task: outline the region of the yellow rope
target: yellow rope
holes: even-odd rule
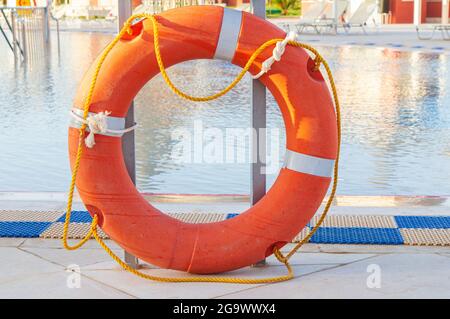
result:
[[[288,275],[270,278],[254,279],[237,278],[223,277],[201,276],[196,277],[192,276],[184,278],[179,278],[154,276],[146,274],[133,268],[120,259],[105,243],[99,236],[95,226],[93,229],[93,235],[100,245],[122,268],[135,275],[145,279],[161,282],[210,282],[225,283],[248,284],[258,284],[278,282],[285,281],[293,278],[293,272],[291,267],[278,250],[273,251],[279,261],[285,264],[288,271]],[[97,224],[97,216],[95,215],[93,220],[93,224]]]
[[[86,124],[81,125],[77,152],[73,169],[66,210],[66,217],[63,230],[63,246],[69,250],[77,250],[93,236],[104,250],[124,269],[144,279],[162,282],[211,282],[245,284],[257,284],[279,282],[292,279],[294,275],[288,260],[303,244],[307,242],[320,226],[329,210],[335,195],[337,186],[341,135],[340,120],[340,107],[333,77],[328,64],[316,49],[306,44],[293,41],[288,41],[289,45],[306,49],[315,55],[315,65],[317,70],[323,64],[330,82],[336,110],[338,135],[338,149],[334,169],[332,190],[321,217],[310,233],[285,256],[276,247],[273,251],[275,257],[287,267],[288,275],[259,279],[252,279],[206,276],[182,278],[171,278],[148,275],[129,266],[116,255],[112,251],[98,235],[97,230],[98,216],[94,215],[90,230],[82,240],[73,246],[69,245],[67,240],[76,179],[79,168],[83,150],[83,139],[86,128]],[[192,96],[183,92],[176,87],[170,79],[165,69],[160,52],[158,26],[157,20],[154,15],[142,13],[133,15],[127,20],[119,33],[101,54],[93,74],[90,87],[84,103],[83,119],[86,119],[89,113],[89,109],[100,70],[107,56],[125,33],[130,34],[131,25],[134,20],[146,18],[151,20],[153,26],[155,54],[160,71],[165,81],[174,93],[187,100],[200,102],[213,100],[224,95],[239,83],[254,61],[265,49],[284,39],[272,39],[261,45],[251,56],[242,70],[232,82],[223,90],[210,96],[198,97]]]

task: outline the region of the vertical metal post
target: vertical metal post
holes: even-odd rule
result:
[[[130,177],[135,184],[136,180],[135,159],[135,139],[134,130],[125,134],[122,138],[122,149],[125,163]],[[118,31],[122,28],[127,19],[132,15],[132,0],[118,0]],[[125,262],[130,266],[134,268],[139,268],[139,259],[126,251],[124,253]],[[128,113],[125,120],[125,127],[128,127],[134,125],[134,107],[133,102],[129,108]]]
[[[43,30],[45,38],[45,42],[48,43],[50,40],[50,15],[51,5],[51,1],[49,1],[48,0],[47,5],[44,10],[43,22],[43,26],[44,30]]]
[[[258,80],[252,80],[252,95],[251,99],[252,109],[252,127],[256,134],[256,138],[252,141],[257,145],[252,145],[252,152],[254,152],[252,157],[253,161],[251,165],[251,191],[250,196],[252,205],[256,204],[266,193],[266,178],[264,165],[266,161],[266,87]],[[264,19],[266,18],[266,9],[265,0],[252,0],[251,4],[253,9],[253,14]],[[262,260],[253,266],[261,266],[265,264],[265,260]]]
[[[23,59],[24,63],[26,63],[28,59],[28,45],[26,35],[25,25],[25,21],[23,19],[21,22],[21,31],[23,54]]]
[[[59,56],[61,50],[60,49],[60,32],[59,23],[59,19],[56,19],[52,17],[53,20],[56,21],[56,26],[57,40],[58,56]]]
[[[42,15],[42,21],[43,34],[44,42],[47,43],[49,39],[48,26],[49,17],[48,10],[49,10],[48,3],[47,3],[43,10]]]
[[[19,47],[20,50],[20,45],[18,47],[18,39],[17,41],[16,32],[16,23],[15,14],[13,10],[11,10],[11,25],[10,29],[12,33],[13,41],[14,60],[15,65],[18,61],[21,55],[19,54],[18,53],[18,48]],[[6,18],[5,16],[5,20],[7,20]]]
[[[334,33],[337,34],[338,24],[339,24],[338,7],[338,0],[334,0],[333,3],[333,10],[334,26],[333,24]]]
[[[20,44],[18,37],[18,32],[17,25],[16,14],[15,10],[10,10],[11,21],[11,25],[9,22],[7,16],[3,10],[1,11],[6,23],[10,30],[13,36],[14,50],[15,63],[20,60],[20,56],[23,56],[23,51]]]

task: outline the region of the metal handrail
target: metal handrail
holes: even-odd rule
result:
[[[15,32],[13,26],[14,24],[12,20],[11,22],[10,22],[4,10],[12,10],[11,7],[0,6],[0,11],[1,11],[5,21],[13,37],[12,44],[9,40],[1,27],[0,27],[4,36],[11,48],[14,54],[16,54],[15,47],[17,46],[19,49],[20,53],[24,58],[24,52],[21,46],[19,41],[17,40],[15,36]],[[11,17],[12,19],[13,20],[13,17]]]
[[[13,45],[10,41],[2,27],[0,23],[0,31],[5,39],[8,45],[14,53],[14,51]],[[11,27],[7,18],[5,15],[3,10],[2,9],[2,13],[10,30],[11,30]]]
[[[21,57],[23,62],[27,62],[29,59],[41,56],[43,56],[46,45],[50,40],[49,17],[49,7],[45,6],[19,6],[0,6],[0,10],[12,35],[13,39],[10,46],[14,54],[15,61]],[[10,22],[7,16],[10,14]],[[7,38],[6,34],[3,35]]]
[[[59,20],[61,19],[56,18],[53,14],[53,12],[49,7],[48,11],[47,11],[51,19],[56,22],[57,41],[58,50],[58,54],[60,51],[60,29]]]

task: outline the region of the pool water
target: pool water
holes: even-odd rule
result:
[[[399,52],[391,49],[348,47],[317,47],[330,63],[334,73],[342,105],[343,141],[339,194],[362,195],[450,195],[450,56],[415,52]],[[57,54],[55,46],[46,58],[33,62],[27,67],[14,67],[12,55],[5,44],[0,41],[0,50],[3,59],[0,71],[0,182],[0,191],[67,191],[70,176],[67,151],[67,133],[68,115],[78,84],[87,68],[98,53],[112,39],[111,35],[95,33],[65,32],[61,36],[61,54]],[[242,82],[226,96],[208,103],[191,103],[176,97],[159,76],[149,82],[136,98],[136,116],[139,127],[136,132],[137,154],[137,183],[140,191],[160,193],[249,193],[250,163],[187,163],[173,160],[174,149],[179,146],[172,135],[175,130],[184,128],[191,131],[199,122],[205,128],[217,128],[224,133],[227,128],[247,128],[250,124],[250,77],[246,76]],[[177,85],[187,92],[198,95],[204,95],[218,91],[231,81],[240,69],[224,62],[199,60],[184,63],[169,69],[169,74]],[[277,106],[269,93],[268,114],[268,127],[275,131],[279,128],[279,150],[282,154],[284,147],[283,123]],[[274,182],[277,170],[267,176],[269,185]]]

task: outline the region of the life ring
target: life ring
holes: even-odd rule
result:
[[[189,224],[168,216],[151,205],[139,194],[128,175],[123,158],[120,135],[114,133],[96,135],[96,145],[92,148],[84,148],[76,184],[79,193],[89,213],[98,215],[98,226],[124,249],[141,259],[159,267],[202,274],[229,271],[253,264],[272,254],[274,247],[281,247],[292,240],[305,226],[320,206],[330,184],[333,165],[337,155],[338,146],[336,116],[327,85],[320,72],[314,68],[314,62],[304,49],[287,46],[282,60],[274,64],[269,72],[259,79],[270,90],[280,107],[286,130],[286,151],[285,164],[271,189],[257,204],[238,216],[221,222],[202,224]],[[183,7],[167,11],[158,16],[161,55],[166,67],[194,59],[224,59],[242,68],[256,49],[269,39],[285,37],[285,33],[274,25],[251,14],[215,6]],[[112,112],[107,119],[109,127],[123,129],[129,105],[142,87],[159,72],[153,48],[152,22],[144,20],[132,26],[132,33],[124,36],[110,52],[99,75],[89,109],[92,114],[98,114],[107,110]],[[82,114],[83,104],[95,69],[93,65],[87,72],[76,95],[73,107]],[[69,150],[72,169],[75,161],[79,140],[79,123],[72,123],[69,129]],[[254,75],[260,73],[262,61],[271,56],[271,50],[266,50],[250,67],[249,72]]]

